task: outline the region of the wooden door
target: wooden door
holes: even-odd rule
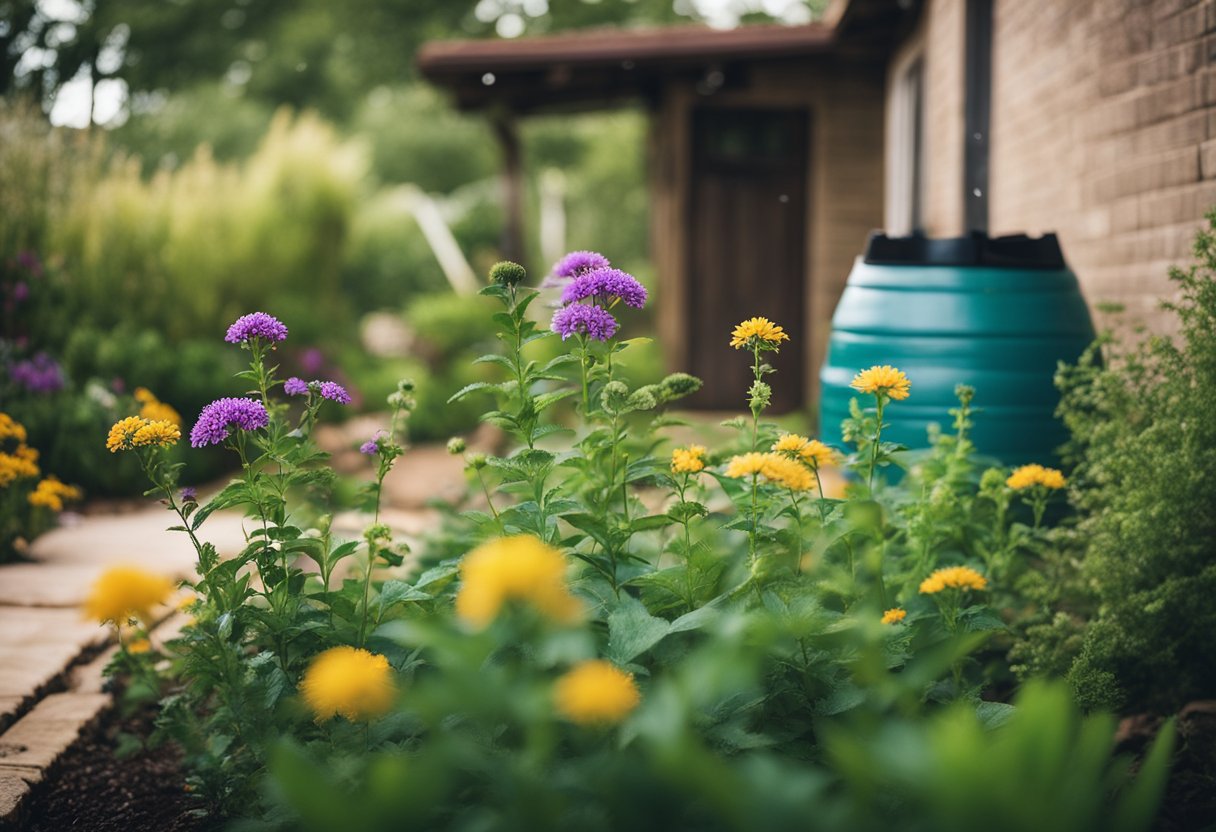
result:
[[[807,200],[808,112],[790,109],[705,108],[694,111],[687,289],[690,371],[704,380],[704,388],[689,404],[706,409],[743,410],[752,376],[749,355],[728,348],[732,328],[747,317],[764,316],[783,326],[791,337],[777,356],[766,354],[777,373],[766,378],[773,388],[773,411],[787,411],[804,406],[804,357],[810,334],[804,328],[805,239],[808,232]]]

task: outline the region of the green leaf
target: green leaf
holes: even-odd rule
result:
[[[538,413],[542,412],[554,404],[574,394],[575,390],[562,390],[547,393],[537,396],[535,400],[535,411]]]
[[[976,714],[985,729],[995,729],[1006,723],[1015,714],[1017,709],[1012,705],[1006,703],[986,701],[981,701],[976,708]]]
[[[458,401],[470,393],[480,390],[492,390],[497,388],[497,385],[485,382],[474,382],[465,386],[451,396],[447,401],[448,404]]]
[[[627,663],[648,650],[665,637],[670,630],[671,625],[665,620],[652,616],[641,601],[627,595],[622,597],[620,604],[608,617],[609,637],[607,652],[610,659],[619,664]]]
[[[427,601],[432,599],[431,595],[404,581],[398,580],[388,580],[381,588],[378,601],[381,611],[386,610],[396,604],[411,601]]]

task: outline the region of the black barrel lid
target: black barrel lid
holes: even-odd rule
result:
[[[953,238],[930,238],[920,234],[895,238],[876,231],[871,233],[864,258],[864,263],[880,265],[986,267],[1021,269],[1049,269],[1056,270],[1066,268],[1056,233],[1049,233],[1035,238],[1024,234],[993,237],[974,231],[968,236]]]

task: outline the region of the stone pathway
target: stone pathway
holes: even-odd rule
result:
[[[53,770],[56,760],[112,703],[112,695],[104,690],[103,671],[114,653],[111,630],[81,617],[80,607],[100,573],[114,565],[132,565],[180,579],[193,571],[194,552],[185,534],[166,531],[175,518],[154,502],[144,509],[117,515],[65,516],[63,525],[34,541],[28,562],[0,566],[0,831],[19,828],[23,801]],[[402,538],[413,543],[435,519],[434,511],[422,507],[429,498],[450,495],[463,477],[458,463],[437,449],[420,449],[412,464],[403,464],[394,474],[394,485],[386,485],[386,505],[381,517]],[[242,516],[219,512],[207,520],[203,535],[223,555],[232,555],[245,545]],[[371,519],[357,512],[346,512],[335,517],[334,530],[342,538],[357,539]],[[182,620],[174,615],[152,631],[158,640],[171,639]]]

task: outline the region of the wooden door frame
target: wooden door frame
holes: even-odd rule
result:
[[[671,370],[687,370],[689,365],[689,323],[688,316],[690,274],[688,236],[691,227],[692,157],[692,112],[698,108],[787,109],[804,111],[806,119],[805,240],[803,254],[803,306],[800,319],[782,323],[803,352],[802,409],[809,409],[818,397],[818,377],[828,333],[818,337],[811,333],[817,318],[829,319],[831,310],[817,310],[816,255],[820,247],[821,222],[817,219],[823,201],[818,189],[823,183],[817,172],[822,160],[818,159],[817,114],[821,106],[822,87],[812,84],[801,90],[782,89],[721,92],[710,98],[698,95],[690,85],[673,83],[665,89],[651,122],[651,174],[654,202],[651,230],[658,274],[662,277],[662,299],[658,311],[658,327]],[[681,235],[678,246],[665,242],[660,238]]]
[[[688,162],[688,174],[683,182],[684,236],[680,243],[681,257],[685,266],[685,281],[690,276],[693,260],[696,208],[693,197],[697,186],[697,137],[695,127],[697,113],[708,111],[730,111],[785,112],[801,117],[803,144],[798,150],[802,172],[802,214],[799,230],[804,237],[801,268],[797,277],[796,296],[801,304],[801,321],[776,320],[803,343],[796,343],[802,379],[798,381],[800,395],[794,400],[791,412],[805,411],[813,400],[813,391],[808,382],[809,377],[818,377],[818,368],[810,346],[814,342],[810,306],[813,293],[809,278],[811,264],[810,231],[813,226],[814,196],[811,177],[814,122],[809,104],[805,100],[749,94],[744,97],[716,96],[712,99],[694,102],[685,112],[685,120],[688,126],[683,153]],[[694,329],[697,325],[693,307],[695,297],[693,292],[685,290],[679,310],[681,320],[687,322],[682,333],[685,366],[690,366]],[[740,320],[754,316],[752,310],[740,310]],[[729,340],[729,331],[720,333],[724,350]],[[745,392],[740,390],[740,402],[745,399]],[[715,343],[712,334],[709,343]]]

